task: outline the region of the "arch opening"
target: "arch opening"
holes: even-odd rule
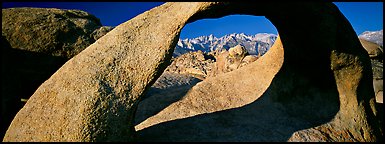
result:
[[[281,26],[285,34],[277,43],[272,51],[259,62],[255,61],[253,64],[238,71],[233,71],[201,82],[199,86],[195,86],[186,93],[183,99],[174,102],[167,107],[145,120],[141,123],[137,123],[136,128],[139,141],[201,141],[219,141],[223,140],[228,141],[295,141],[299,138],[292,135],[300,134],[302,130],[308,130],[326,123],[332,120],[339,110],[340,104],[337,88],[333,74],[330,68],[330,59],[324,56],[331,53],[322,53],[320,59],[316,59],[317,66],[309,65],[309,61],[302,61],[305,56],[297,50],[303,49],[303,46],[298,46],[299,43],[310,45],[315,41],[305,41],[313,38],[302,38],[304,42],[300,42],[300,38],[292,37],[307,33],[308,29],[302,29],[305,25],[295,26],[295,34],[286,31],[294,26]],[[243,81],[247,81],[255,84],[247,84],[242,88]],[[262,66],[264,63],[272,63],[276,66]],[[267,133],[272,134],[260,133],[267,128],[270,129]],[[185,130],[184,127],[195,127],[197,128]],[[270,21],[275,22],[273,18],[266,16]],[[271,71],[257,70],[260,67]],[[286,42],[289,48],[294,50],[287,50],[285,44]],[[328,103],[328,106],[320,105],[320,103]],[[286,51],[290,51],[289,56],[286,56]],[[226,84],[226,82],[233,82],[233,85]],[[220,131],[226,131],[227,133],[217,133]],[[314,81],[319,81],[316,85],[313,84]],[[278,119],[286,122],[274,121]],[[212,16],[215,18],[220,18],[220,16]],[[203,17],[200,19],[210,18],[212,17]],[[212,86],[217,83],[220,86]],[[245,14],[241,12],[235,14]],[[264,78],[260,77],[262,75],[266,76]],[[249,14],[251,17],[256,15]],[[224,14],[222,17],[228,16]],[[190,20],[194,18],[195,14]],[[306,51],[303,53],[310,53]]]
[[[341,79],[335,66],[336,57],[333,57],[339,52],[352,54],[357,57],[365,58],[362,54],[354,52],[352,53],[341,49],[341,42],[335,40],[341,40],[353,44],[357,44],[357,40],[352,38],[354,42],[344,39],[341,39],[341,33],[335,32],[342,28],[350,34],[354,32],[346,19],[340,18],[345,22],[335,23],[323,23],[323,21],[334,21],[326,15],[319,15],[315,13],[306,13],[306,11],[314,11],[308,8],[317,6],[313,4],[305,3],[307,4],[293,4],[299,6],[298,9],[285,14],[281,12],[266,14],[266,17],[278,28],[284,47],[285,59],[279,71],[267,89],[257,103],[263,101],[271,102],[271,104],[278,104],[289,117],[295,117],[296,121],[301,121],[303,122],[287,124],[292,128],[288,135],[284,136],[277,136],[280,141],[310,141],[303,136],[323,138],[322,140],[337,140],[342,138],[336,138],[334,134],[324,136],[322,133],[329,132],[333,128],[331,123],[341,123],[341,121],[349,121],[349,116],[342,114],[348,111],[354,113],[351,109],[348,109],[340,104],[346,104],[346,99],[344,97],[346,90],[343,85]],[[249,7],[241,4],[243,9],[237,9],[237,7],[226,6],[210,7],[203,12],[199,11],[192,16],[187,23],[198,20],[202,18],[216,18],[230,14],[250,14],[254,15],[259,12],[251,12],[251,10],[243,7]],[[161,124],[155,127],[165,130],[171,128],[175,128],[177,121],[189,121],[188,118]],[[336,11],[323,11],[319,9],[313,9],[316,11],[321,11],[329,14],[338,11],[333,14],[337,17],[342,17],[338,9],[330,5],[323,5]],[[355,141],[364,138],[359,133],[341,139]],[[367,108],[352,106],[359,111],[364,111],[368,110],[371,116],[376,110],[371,111]],[[367,103],[373,103],[372,99],[363,95],[350,95],[353,97],[365,97]],[[210,114],[205,113],[191,118],[197,120]],[[337,133],[351,133],[351,130],[342,130]],[[231,9],[231,12],[225,11],[217,12],[218,9]],[[142,133],[148,133],[150,129],[144,129]],[[311,21],[300,23],[304,18]],[[343,28],[335,25],[345,25],[349,25]],[[189,139],[195,141],[202,138],[200,134],[198,139]],[[325,32],[326,28],[334,34]],[[202,131],[196,131],[189,134],[195,134]],[[308,55],[315,53],[311,59]],[[284,6],[280,6],[284,9],[290,11]],[[316,33],[322,35],[315,35],[311,33]],[[367,62],[364,67],[368,67]],[[268,139],[273,141],[278,139]],[[354,71],[353,68],[347,68]],[[300,123],[301,126],[295,125]],[[358,46],[360,50],[363,48]],[[371,86],[367,84],[365,87]],[[252,139],[259,141],[260,139]],[[321,105],[325,103],[328,105]]]
[[[229,15],[221,18],[213,19],[204,19],[188,24],[182,29],[181,34],[173,54],[172,62],[163,73],[151,87],[141,100],[136,111],[135,120],[135,125],[138,125],[146,119],[158,113],[171,104],[176,102],[183,98],[192,87],[203,80],[216,77],[218,75],[237,70],[254,62],[264,55],[274,43],[277,38],[276,28],[265,18],[260,16],[244,15]],[[229,49],[234,50],[238,44],[242,47],[241,52],[236,52],[237,56],[233,54],[229,56]],[[247,29],[239,27],[249,27]],[[189,32],[194,34],[185,34]]]

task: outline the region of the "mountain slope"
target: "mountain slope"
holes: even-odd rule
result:
[[[233,34],[229,34],[222,37],[218,38],[212,35],[206,36],[201,36],[196,38],[179,40],[175,49],[174,56],[178,56],[184,53],[191,51],[196,51],[200,50],[204,52],[209,52],[217,50],[226,49],[226,50],[239,44],[243,45],[245,47],[249,54],[256,55],[262,55],[267,52],[267,51],[274,43],[278,35],[273,34],[263,33],[259,33],[255,35],[247,35],[243,33],[238,34],[234,32]]]
[[[359,38],[361,38],[371,42],[373,42],[381,46],[383,46],[383,30],[378,30],[380,31],[366,31],[359,35]]]

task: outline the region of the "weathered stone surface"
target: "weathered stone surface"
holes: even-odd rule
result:
[[[230,71],[226,68],[227,66],[227,58],[229,54],[230,53],[226,50],[222,50],[222,51],[216,53],[215,56],[216,61],[211,73],[208,75],[212,77],[217,75],[220,74],[225,73]]]
[[[226,60],[225,67],[231,71],[238,69],[238,68],[241,63],[242,59],[246,56],[247,52],[245,48],[243,46],[239,45],[238,45],[234,47],[229,49],[229,55],[228,55]]]
[[[257,60],[258,58],[258,56],[254,55],[248,55],[243,58],[241,63],[239,67],[243,67]]]
[[[182,28],[186,23],[205,18],[215,18],[233,14],[265,15],[277,28],[283,45],[278,44],[256,62],[249,65],[198,84],[181,100],[189,105],[176,105],[174,111],[169,106],[165,109],[182,113],[168,113],[184,119],[171,121],[138,131],[138,139],[149,137],[153,140],[162,139],[179,141],[178,136],[202,129],[201,127],[179,130],[172,124],[184,121],[190,117],[200,123],[219,120],[217,126],[226,125],[220,133],[209,134],[216,137],[210,139],[225,137],[227,141],[235,137],[239,139],[244,137],[226,128],[236,128],[252,133],[254,137],[246,137],[257,141],[382,141],[382,133],[379,128],[373,89],[369,56],[359,42],[349,22],[345,19],[336,6],[330,3],[264,3],[265,7],[237,2],[214,2],[210,3],[167,3],[144,13],[118,26],[65,64],[50,79],[43,83],[14,119],[6,134],[4,141],[120,141],[131,140],[134,135],[133,116],[143,92],[151,85],[168,64]],[[193,133],[188,141],[211,140],[201,133]],[[257,127],[250,125],[237,125],[237,120],[242,120],[247,117],[254,121]],[[223,114],[233,116],[229,121],[220,120]],[[229,110],[216,112],[221,107]],[[274,6],[276,11],[267,10]],[[306,37],[298,37],[311,33]]]
[[[253,63],[239,70],[229,72],[213,77],[209,77],[196,85],[185,95],[183,99],[172,104],[160,112],[135,126],[136,130],[139,131],[139,135],[141,142],[147,139],[150,141],[172,141],[173,137],[177,141],[183,141],[189,139],[177,138],[179,135],[171,135],[177,133],[176,129],[166,132],[168,137],[161,138],[161,136],[155,133],[150,135],[151,130],[152,131],[156,132],[156,129],[142,130],[156,124],[168,121],[191,117],[200,114],[211,113],[217,111],[244,106],[254,101],[268,88],[271,81],[282,65],[283,59],[283,49],[278,36],[276,42],[264,56],[259,59],[259,62]],[[200,128],[196,128],[194,132],[209,134],[211,132],[215,134],[215,132],[211,131],[207,132],[208,128],[203,128],[208,125],[196,125]],[[203,136],[203,134],[191,136],[197,138]],[[229,118],[235,115],[229,114]],[[246,117],[242,117],[247,121],[248,121]],[[207,139],[202,139],[202,141],[209,140]],[[253,136],[258,134],[252,133]],[[195,141],[199,139],[191,139]],[[155,139],[148,139],[153,137]],[[191,125],[185,125],[188,127]]]
[[[7,129],[13,118],[25,103],[20,99],[28,99],[45,80],[46,80],[68,60],[91,44],[97,39],[107,33],[112,28],[106,26],[102,27],[98,19],[92,15],[83,11],[73,10],[66,10],[43,8],[11,8],[9,9],[2,9],[2,79],[2,101],[5,102],[2,106],[1,125],[2,123],[1,133],[0,137],[3,137]],[[11,101],[8,99],[14,99]]]
[[[68,59],[64,57],[53,56],[46,54],[17,49],[11,48],[7,40],[2,36],[1,59],[2,59],[1,64],[1,99],[2,103],[1,116],[1,137],[3,137],[9,125],[16,114],[22,107],[26,103],[21,101],[21,99],[28,99],[44,81],[48,79],[51,75],[65,63]]]
[[[188,85],[193,85],[202,80],[200,80],[188,74],[177,74],[173,72],[169,72],[165,71],[156,81],[151,87],[153,88],[160,89],[170,89],[174,87],[178,87]]]
[[[263,68],[253,71],[248,70],[249,66],[236,70],[214,78],[209,78],[193,87],[181,100],[170,105],[160,112],[144,121],[136,126],[140,140],[147,141],[261,141],[370,141],[382,140],[376,115],[375,103],[370,80],[370,61],[351,28],[347,22],[334,7],[334,16],[319,15],[327,10],[330,15],[331,7],[322,12],[313,4],[313,11],[307,4],[314,14],[310,14],[299,10],[297,14],[311,19],[304,24],[297,23],[302,20],[291,17],[281,21],[277,18],[268,17],[275,25],[283,38],[284,51],[285,59],[277,74],[269,77],[264,73],[259,73]],[[302,40],[298,40],[294,38],[309,32],[314,32],[317,36],[313,35],[306,39],[305,45]],[[331,35],[325,29],[339,33],[348,33],[348,37],[340,35]],[[265,76],[261,79],[254,80],[241,77],[256,77],[260,74]],[[269,64],[280,64],[279,58],[269,57],[273,60]],[[262,60],[266,55],[259,61],[250,65],[263,64]],[[328,22],[320,24],[317,19]],[[343,30],[338,25],[345,25]],[[254,86],[246,86],[250,84],[254,82]],[[274,68],[265,67],[270,71]],[[267,90],[261,88],[267,85]],[[281,31],[280,28],[288,28]],[[241,124],[243,129],[238,128]],[[261,91],[254,90],[260,88]],[[366,118],[362,119],[363,114]],[[362,105],[358,103],[367,103]],[[279,54],[283,56],[283,52]]]
[[[212,56],[201,51],[196,51],[198,52],[189,52],[175,58],[173,58],[173,62],[167,67],[166,71],[173,72],[179,74],[189,74],[200,79],[203,79],[207,77],[210,72],[211,74],[211,70],[215,62],[214,63],[215,58]]]
[[[366,40],[361,38],[359,38],[360,41],[362,45],[368,53],[371,60],[373,75],[373,82],[374,92],[376,96],[376,100],[378,103],[382,103],[383,95],[382,96],[383,86],[383,47],[377,44]]]
[[[138,106],[138,110],[135,115],[135,126],[149,117],[157,113],[166,107],[171,103],[175,102],[179,100],[187,93],[189,89],[196,84],[201,81],[201,80],[188,74],[182,74],[171,72],[165,71],[150,88],[143,98],[141,98],[141,101]]]
[[[367,40],[359,38],[360,42],[365,49],[368,53],[370,58],[375,59],[377,59],[382,60],[383,56],[383,48],[379,45],[372,42],[367,41]]]
[[[142,14],[129,21],[118,26],[67,62],[49,79],[41,85],[16,116],[12,122],[5,136],[3,141],[121,141],[132,140],[134,128],[132,121],[139,98],[143,93],[156,79],[169,63],[173,49],[176,44],[181,29],[190,16],[199,8],[199,3],[170,3]],[[188,6],[192,8],[185,13],[180,13],[179,9]],[[158,23],[163,20],[166,20],[173,23]]]
[[[229,49],[229,52],[224,52],[227,50],[223,50],[223,53],[220,52],[216,53],[205,53],[201,51],[192,52],[188,52],[177,57],[172,59],[173,62],[167,67],[166,71],[169,72],[179,74],[186,74],[198,78],[202,80],[209,76],[213,77],[219,74],[226,73],[247,65],[248,64],[257,60],[259,58],[255,55],[247,55],[247,51],[240,45]]]
[[[378,91],[376,94],[376,102],[379,103],[383,103],[383,91]]]
[[[71,58],[80,52],[96,40],[91,35],[92,32],[101,26],[99,19],[92,15],[86,12],[77,10],[67,10],[40,8],[8,8],[6,9],[2,9],[2,35],[6,37],[12,48],[47,54],[54,56],[60,56],[68,58]]]
[[[244,66],[258,59],[258,57],[254,55],[249,55],[244,47],[240,45],[236,45],[228,50],[227,52],[224,48],[222,51],[216,51],[214,54],[216,61],[212,69],[213,69],[209,75],[213,77],[218,75],[232,71]]]
[[[110,26],[103,26],[99,28],[94,30],[91,34],[91,35],[94,39],[95,40],[96,40],[100,38],[106,34],[114,28]]]
[[[371,60],[373,75],[373,79],[383,79],[383,63],[376,60]]]

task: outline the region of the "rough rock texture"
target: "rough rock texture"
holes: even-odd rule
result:
[[[138,109],[141,109],[136,112],[135,117],[135,126],[149,117],[154,115],[166,107],[171,103],[175,102],[179,100],[186,94],[189,89],[196,84],[201,81],[201,80],[188,74],[182,74],[171,72],[165,71],[157,80],[146,93],[139,104]]]
[[[362,45],[368,53],[371,60],[373,75],[373,84],[374,90],[376,97],[376,101],[379,103],[383,103],[382,99],[383,95],[382,96],[383,90],[383,47],[379,45],[374,43],[360,38],[360,41]]]
[[[202,52],[203,51],[199,51],[195,52],[189,52],[175,58],[173,58],[173,62],[167,67],[166,71],[172,72],[180,74],[189,74],[200,79],[202,79],[206,78],[211,71],[212,68],[215,62],[215,58],[212,56]]]
[[[169,89],[174,87],[178,87],[188,85],[193,85],[202,80],[200,80],[188,74],[178,74],[171,72],[169,72],[165,71],[157,80],[151,87],[151,88],[162,89]]]
[[[99,28],[94,30],[91,34],[92,37],[96,40],[100,38],[106,34],[114,28],[115,27],[107,26],[103,26]]]
[[[370,58],[373,59],[377,59],[382,61],[383,59],[383,47],[379,45],[369,41],[359,38],[360,42],[365,49],[368,53]]]
[[[195,127],[184,128],[175,133],[178,127],[171,125],[187,119],[204,120],[199,122],[219,120],[216,126],[227,125],[255,134],[254,141],[381,141],[383,135],[379,128],[372,82],[372,74],[369,56],[359,42],[352,27],[336,6],[330,3],[264,3],[265,7],[243,3],[234,2],[222,3],[213,2],[211,3],[167,3],[144,13],[118,26],[63,65],[53,76],[41,85],[15,117],[5,136],[4,141],[118,141],[133,140],[134,132],[134,113],[143,94],[167,66],[181,30],[186,23],[205,18],[215,18],[233,14],[265,15],[278,29],[282,44],[276,43],[275,50],[264,56],[254,63],[231,72],[209,79],[204,83],[197,84],[181,101],[189,103],[190,107],[181,107],[175,111],[186,111],[192,113],[180,113],[179,117],[184,119],[171,121],[138,131],[138,139],[145,138],[173,140],[178,141],[178,139],[166,139],[170,137],[176,138],[195,130]],[[220,116],[212,117],[212,113],[228,115],[227,111],[248,111],[242,118],[249,117],[260,127],[253,127],[249,125],[237,125],[238,115],[233,112],[234,120],[222,121]],[[212,134],[221,137],[226,136],[228,141],[235,137],[242,138],[242,133],[235,133],[223,126],[223,131]],[[299,40],[295,38],[309,33],[313,34]],[[229,109],[217,113],[217,106]],[[200,137],[190,137],[189,141],[198,141]],[[251,79],[245,79],[251,73],[255,73]],[[242,71],[245,75],[233,74]],[[242,95],[237,95],[241,90],[245,90]],[[151,137],[151,135],[162,135],[162,137]],[[276,11],[267,10],[274,6]],[[210,88],[198,89],[204,86],[210,86]],[[260,113],[259,117],[251,112]],[[170,130],[174,135],[168,135]]]
[[[205,117],[195,118],[190,120],[186,119],[192,116],[233,108],[242,107],[256,100],[268,87],[271,81],[282,65],[283,59],[283,50],[279,37],[276,42],[264,56],[260,58],[258,63],[256,62],[240,69],[219,75],[215,77],[209,77],[196,85],[180,100],[171,104],[160,112],[137,125],[135,127],[138,132],[139,141],[252,141],[250,137],[261,138],[263,137],[256,137],[260,133],[242,130],[245,126],[249,127],[250,121],[255,121],[251,123],[259,124],[260,120],[256,123],[255,119],[248,119],[252,115],[258,117],[256,114],[250,113],[250,110],[227,113]],[[251,132],[249,136],[242,135],[230,136],[237,131],[243,133]],[[170,123],[181,118],[186,122],[178,122]],[[151,101],[151,99],[160,99],[156,97],[151,97],[145,101]],[[162,125],[162,122],[167,122],[171,124]],[[137,109],[140,111],[144,105],[142,105]],[[224,135],[218,134],[220,132],[224,132]],[[236,129],[235,125],[241,126]],[[224,130],[219,128],[225,126]],[[240,123],[235,123],[238,119]],[[191,129],[185,129],[187,127],[191,127]],[[263,108],[263,106],[255,110]],[[181,131],[181,128],[186,130]],[[163,132],[161,134],[156,132]],[[183,127],[179,126],[186,125]],[[259,111],[263,113],[264,111]]]
[[[360,38],[360,41],[362,45],[368,53],[371,60],[373,75],[373,82],[374,92],[376,96],[376,101],[379,103],[383,103],[382,99],[383,99],[383,55],[383,47],[379,45],[369,41]]]
[[[1,137],[3,137],[6,131],[12,120],[16,114],[22,107],[26,103],[21,101],[21,99],[28,99],[44,81],[48,79],[51,75],[65,63],[68,59],[64,57],[54,56],[49,55],[41,53],[33,52],[11,48],[7,40],[2,36],[1,59],[1,103],[2,101],[1,117],[0,119],[2,127],[1,128]]]
[[[243,58],[245,57],[247,53],[246,49],[242,46],[240,45],[238,45],[234,47],[229,49],[229,55],[227,57],[227,62],[225,63],[225,67],[227,68],[231,71],[237,69],[241,63]]]
[[[362,45],[368,53],[369,54],[372,66],[373,76],[373,84],[376,101],[379,108],[378,116],[380,120],[380,125],[382,129],[383,132],[383,126],[383,47],[373,42],[365,40],[364,41],[365,37],[361,37],[360,36],[360,41]],[[382,42],[378,42],[382,40],[382,29],[381,31],[381,35],[379,38],[371,37],[373,36],[366,37],[372,40],[375,39],[377,43],[381,43],[382,45]]]
[[[378,91],[376,94],[376,101],[379,103],[383,103],[383,91]],[[381,80],[381,82],[382,82],[382,81]]]
[[[212,71],[212,72],[208,75],[213,77],[218,75],[232,71],[244,66],[258,59],[258,56],[253,55],[249,55],[244,47],[240,45],[237,45],[229,49],[229,51],[228,51],[224,49],[220,51],[216,51],[214,55],[216,60],[215,64]]]
[[[80,52],[96,40],[91,36],[92,32],[101,26],[99,19],[92,15],[86,12],[77,10],[67,10],[39,8],[8,8],[6,9],[2,9],[2,34],[9,42],[12,48],[14,48],[47,54],[54,56],[61,56],[71,58]]]
[[[383,79],[383,63],[376,60],[373,60],[372,58],[371,63],[372,61],[373,78],[374,79]]]
[[[97,39],[107,33],[112,28],[106,26],[102,27],[98,19],[92,15],[83,11],[73,10],[67,10],[40,8],[11,8],[9,9],[2,9],[2,75],[1,79],[2,83],[2,108],[0,121],[2,125],[0,137],[3,138],[6,131],[13,118],[26,102],[21,102],[21,98],[28,99],[45,80],[46,80],[68,60],[91,44]]]
[[[175,3],[165,5],[146,12],[118,26],[67,62],[49,79],[41,85],[15,117],[5,135],[3,141],[123,141],[132,140],[134,130],[133,117],[139,98],[159,76],[170,63],[171,55],[181,29],[190,16],[199,8],[199,3]],[[185,13],[180,13],[179,9],[186,7],[193,7]],[[163,23],[164,19],[172,23]]]
[[[249,55],[245,56],[242,60],[240,66],[239,64],[239,68],[242,67],[243,67],[257,60],[259,57],[255,55]]]

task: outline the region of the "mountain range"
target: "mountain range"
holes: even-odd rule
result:
[[[274,34],[264,33],[260,33],[253,35],[247,35],[243,33],[232,33],[218,38],[213,35],[205,36],[201,36],[196,38],[188,39],[189,38],[183,39],[179,39],[173,55],[175,57],[190,51],[197,51],[199,50],[205,52],[209,52],[224,49],[228,50],[230,48],[235,46],[239,44],[243,45],[245,47],[249,54],[256,55],[262,55],[267,52],[269,48],[273,45],[278,35]]]
[[[383,30],[378,30],[380,31],[366,31],[359,35],[359,38],[361,38],[371,42],[373,42],[381,46],[383,46]]]
[[[179,39],[173,55],[175,57],[179,56],[185,53],[192,51],[197,51],[199,50],[206,53],[218,50],[224,49],[229,50],[229,48],[233,47],[239,44],[243,45],[245,47],[249,54],[254,55],[262,55],[267,52],[269,48],[273,45],[277,37],[277,34],[264,33],[260,33],[253,35],[247,35],[243,33],[232,33],[218,38],[211,34],[207,36],[201,36],[194,38]],[[383,47],[383,29],[378,31],[366,31],[359,35],[358,37],[377,44]]]

